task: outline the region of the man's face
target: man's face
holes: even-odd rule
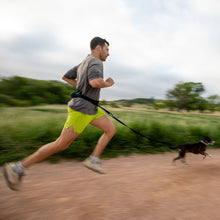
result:
[[[104,48],[100,47],[100,53],[99,56],[100,54],[100,59],[101,61],[105,61],[109,55],[109,48],[108,44],[104,43],[106,44],[102,47]]]

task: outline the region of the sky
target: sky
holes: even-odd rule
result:
[[[90,52],[89,44],[91,39],[96,36],[104,38],[110,43],[110,55],[104,63],[104,78],[112,77],[115,82],[114,86],[102,89],[100,99],[111,100],[141,98],[165,99],[167,90],[173,89],[176,84],[184,82],[201,82],[205,88],[204,98],[215,94],[220,95],[219,77],[220,69],[220,1],[216,0],[94,0],[13,0],[0,0],[0,77],[10,77],[14,75],[43,80],[57,80],[62,81],[62,76],[72,67],[79,64]]]

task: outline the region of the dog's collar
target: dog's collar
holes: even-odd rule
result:
[[[208,145],[208,143],[207,143],[202,140],[200,142],[206,145],[207,147]]]

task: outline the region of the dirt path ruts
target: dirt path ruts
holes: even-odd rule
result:
[[[6,187],[2,173],[0,176],[0,220],[100,220],[158,220],[162,219],[179,220],[216,220],[220,219],[220,150],[210,150],[206,151],[212,154],[214,158],[207,158],[203,160],[201,155],[187,154],[187,161],[191,164],[186,166],[177,161],[177,166],[171,166],[171,160],[178,153],[170,153],[154,155],[134,155],[127,157],[120,157],[102,161],[102,166],[108,170],[108,174],[103,175],[97,174],[83,167],[81,163],[74,161],[63,161],[55,165],[44,162],[35,165],[27,171],[27,175],[24,179],[23,190],[18,192],[12,191]]]

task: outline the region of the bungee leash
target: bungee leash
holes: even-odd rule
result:
[[[84,99],[88,101],[102,109],[104,111],[111,117],[117,121],[121,124],[123,125],[139,136],[151,141],[155,141],[153,139],[148,137],[144,135],[132,128],[127,125],[116,117],[109,111],[103,107],[99,105],[99,101],[95,100],[83,95],[80,91],[77,91],[73,92],[69,95],[73,98],[75,98],[79,97]],[[161,141],[156,141],[159,143],[160,143],[164,144],[169,145],[171,146],[172,144]]]

